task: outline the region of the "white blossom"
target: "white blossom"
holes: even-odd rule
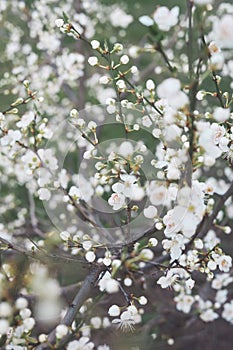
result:
[[[67,350],[90,350],[94,348],[94,343],[89,341],[90,339],[87,337],[83,336],[78,340],[74,340],[68,343],[67,348]]]
[[[0,319],[0,335],[7,334],[9,327],[9,322],[5,319]]]
[[[231,25],[233,18],[233,14],[226,14],[219,18],[215,18],[213,22],[213,28],[212,37],[221,48],[229,48],[229,49],[233,48],[233,33],[231,29]]]
[[[173,7],[170,11],[166,6],[159,6],[155,11],[153,15],[153,18],[155,22],[158,26],[160,30],[165,31],[169,31],[171,27],[175,26],[178,22],[179,11],[179,7],[177,6]]]
[[[92,48],[94,49],[98,49],[100,46],[100,42],[96,40],[92,40],[91,43]]]
[[[144,25],[150,27],[148,26],[152,26],[154,23],[153,19],[150,17],[145,15],[140,17],[139,18],[139,22]]]
[[[42,188],[38,190],[39,199],[41,200],[45,200],[48,201],[51,197],[51,192],[46,188]]]
[[[88,251],[85,255],[86,260],[91,263],[94,262],[94,261],[96,257],[95,253],[91,251]]]
[[[88,62],[91,66],[96,66],[98,63],[98,58],[94,56],[90,56],[92,57],[89,57]]]
[[[118,324],[118,328],[119,328],[124,332],[132,331],[134,330],[134,326],[135,322],[133,318],[131,313],[129,311],[125,311],[121,314],[120,318],[112,320],[112,323],[114,323]]]
[[[204,311],[200,314],[200,318],[205,322],[211,322],[218,318],[219,316],[215,311],[214,313],[213,309],[209,309],[211,308],[208,309]]]
[[[123,194],[119,193],[113,193],[109,199],[108,200],[109,206],[110,204],[113,208],[113,210],[118,210],[122,208],[124,206],[125,202],[125,196]]]
[[[108,313],[109,315],[115,317],[115,316],[119,316],[120,314],[120,307],[117,305],[113,305],[109,308]]]
[[[123,55],[120,59],[120,62],[123,64],[127,64],[129,61],[129,57],[127,55]]]
[[[55,25],[59,28],[63,26],[64,24],[64,20],[60,18],[55,20]]]

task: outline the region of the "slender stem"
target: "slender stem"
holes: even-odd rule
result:
[[[196,95],[198,87],[199,81],[198,82],[198,77],[194,77],[194,73],[193,64],[194,60],[193,55],[193,16],[192,12],[193,6],[193,1],[191,0],[187,0],[188,16],[188,31],[187,54],[188,58],[189,76],[189,99],[190,103],[189,120],[189,154],[192,161],[193,162],[194,145],[195,133],[195,117],[194,113],[196,106]]]
[[[216,95],[219,101],[221,107],[224,108],[225,108],[225,106],[222,98],[222,94],[219,88],[219,86],[217,76],[215,71],[212,67],[211,69],[212,77],[214,82],[216,91]],[[203,41],[204,46],[206,49],[208,59],[212,58],[208,48],[205,38],[204,33],[202,33],[201,37],[202,43]]]
[[[162,47],[160,42],[159,42],[156,47],[158,52],[161,54],[164,60],[167,65],[167,66],[171,73],[174,73],[175,69],[170,63],[170,62],[167,56]]]
[[[215,85],[217,96],[217,97],[222,108],[225,108],[225,106],[223,102],[221,91],[220,91],[218,82],[216,73],[212,68],[212,72],[213,80]]]
[[[193,1],[191,0],[187,0],[188,16],[188,40],[187,44],[188,48],[188,56],[189,74],[189,78],[191,82],[193,78],[193,24],[192,15]]]

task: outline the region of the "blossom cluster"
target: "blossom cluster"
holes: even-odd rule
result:
[[[233,214],[233,113],[232,109],[233,65],[233,34],[229,28],[233,18],[233,6],[228,2],[217,4],[210,0],[187,1],[188,8],[184,10],[183,6],[158,6],[150,13],[132,14],[127,6],[104,5],[98,0],[81,1],[77,9],[75,1],[35,0],[31,6],[25,1],[11,0],[0,5],[0,18],[9,39],[3,42],[5,66],[11,66],[11,73],[5,72],[0,79],[0,85],[4,92],[4,102],[0,114],[0,173],[1,177],[0,238],[3,261],[0,276],[0,343],[6,350],[45,349],[52,346],[69,350],[109,350],[113,348],[110,335],[102,336],[104,330],[134,334],[134,330],[146,331],[154,349],[157,339],[170,345],[175,344],[175,335],[164,333],[156,316],[164,312],[161,305],[166,302],[165,289],[170,290],[169,297],[173,298],[173,311],[184,312],[185,318],[198,314],[198,322],[211,322],[219,318],[233,325],[233,302],[230,290],[232,282],[232,249],[228,243],[231,239]],[[136,25],[142,38],[128,48],[120,42],[127,33],[126,28]],[[108,42],[103,38],[107,29],[113,28]],[[19,23],[11,20],[19,12]],[[164,302],[155,294],[164,295]],[[122,334],[123,341],[130,336]]]

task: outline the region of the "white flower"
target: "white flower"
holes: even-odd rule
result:
[[[174,215],[174,209],[172,209],[167,212],[167,213],[163,218],[163,222],[166,226],[164,233],[166,237],[172,237],[174,233],[178,232],[180,229],[180,218],[176,218]]]
[[[18,130],[8,130],[8,133],[4,136],[1,138],[1,145],[4,146],[9,145],[14,146],[15,143],[21,139],[22,135],[20,131]]]
[[[179,80],[175,78],[167,78],[169,79],[165,79],[162,83],[158,85],[157,89],[157,93],[160,99],[167,99],[167,102],[168,100],[170,106],[176,109],[182,107],[186,104],[188,103],[188,99],[187,95],[183,92],[181,90],[181,84]]]
[[[158,281],[156,281],[158,282],[156,283],[161,285],[161,288],[166,288],[171,286],[176,282],[179,277],[179,275],[178,274],[174,274],[173,270],[169,270],[166,276],[164,276],[160,277]]]
[[[170,251],[171,259],[174,260],[178,260],[182,253],[182,249],[184,249],[184,237],[180,234],[173,236],[172,240],[168,240],[166,239],[162,242],[164,249],[168,250]]]
[[[90,251],[88,251],[85,255],[86,260],[91,263],[95,260],[96,256],[94,252]]]
[[[93,245],[91,241],[90,240],[86,240],[82,243],[82,248],[83,246],[84,250],[88,250],[92,248]]]
[[[193,0],[194,4],[196,5],[200,5],[201,6],[210,4],[214,1],[212,0]]]
[[[129,57],[127,55],[123,55],[120,59],[121,64],[127,64],[129,61]]]
[[[56,170],[58,168],[57,159],[55,158],[51,149],[39,149],[38,154],[40,158],[45,165],[47,167],[52,170]]]
[[[109,206],[110,204],[113,208],[113,210],[119,210],[125,203],[125,196],[123,194],[119,193],[113,193],[109,199],[108,200]]]
[[[70,117],[75,118],[77,118],[79,114],[78,110],[76,109],[72,109],[70,112]]]
[[[92,40],[91,43],[92,48],[94,49],[98,49],[100,46],[100,42],[96,40]]]
[[[178,23],[179,9],[179,7],[177,6],[173,7],[170,11],[167,7],[163,6],[161,6],[157,8],[153,15],[153,18],[160,30],[165,31],[169,31],[171,27],[172,27]]]
[[[206,128],[206,130],[204,130],[200,133],[199,142],[200,146],[204,149],[207,155],[212,157],[215,159],[219,157],[222,153],[222,152],[216,144],[216,143],[213,132],[210,128]]]
[[[221,70],[223,68],[224,62],[224,55],[220,52],[221,53],[216,53],[211,56],[209,62],[210,62],[210,66],[212,70]]]
[[[224,304],[223,308],[224,308],[222,313],[222,317],[226,320],[232,324],[233,324],[233,300],[230,301],[232,302]]]
[[[217,274],[215,278],[212,282],[212,285],[211,285],[213,289],[220,290],[223,286],[225,287],[229,285],[229,284],[233,282],[233,277],[229,277],[231,276],[227,273],[222,273],[224,274]]]
[[[138,70],[139,69],[135,66],[132,66],[130,70],[132,74],[137,74]]]
[[[42,188],[38,190],[39,199],[41,200],[45,200],[48,201],[51,197],[51,192],[46,188]]]
[[[27,128],[34,119],[34,113],[32,112],[27,112],[29,113],[25,113],[22,117],[20,121],[16,123],[17,127],[22,128]]]
[[[69,191],[69,195],[75,200],[79,200],[81,196],[81,194],[79,188],[78,188],[75,186],[71,186],[70,190]]]
[[[116,52],[121,52],[123,49],[123,45],[120,43],[115,43],[113,47],[113,50]]]
[[[152,219],[156,217],[158,212],[156,207],[150,205],[151,206],[147,206],[149,207],[145,208],[143,212],[145,217],[149,219]]]
[[[90,56],[92,57],[89,57],[88,62],[91,66],[96,66],[98,63],[98,58],[94,56]]]
[[[110,347],[108,345],[104,344],[105,345],[99,345],[97,348],[97,350],[110,350]]]
[[[101,279],[98,284],[99,286],[100,291],[105,291],[106,289],[106,292],[111,294],[114,293],[118,292],[119,288],[119,284],[115,279],[111,278],[111,275],[107,270],[104,275]]]
[[[26,309],[21,309],[19,313],[22,319],[25,319],[30,317],[31,315],[31,310],[28,308],[24,308]]]
[[[132,192],[135,186],[134,185],[137,179],[136,178],[134,175],[125,174],[121,174],[120,177],[120,178],[123,182],[124,183],[119,182],[114,184],[112,187],[113,191],[117,193],[121,193],[125,196],[127,197],[131,197]]]
[[[64,22],[64,20],[60,18],[55,20],[55,25],[59,28],[63,26]]]
[[[31,317],[27,317],[29,318],[25,318],[23,321],[23,325],[25,329],[25,332],[29,332],[35,325],[35,319]]]
[[[134,326],[135,322],[133,318],[131,313],[128,311],[124,311],[121,315],[119,319],[115,319],[111,322],[114,323],[118,323],[118,328],[119,328],[124,332],[132,331],[134,330]]]
[[[0,335],[6,334],[8,332],[9,328],[9,322],[5,319],[0,319]]]
[[[200,318],[205,322],[209,322],[213,321],[219,317],[219,315],[211,309],[208,309],[204,311],[200,314]]]
[[[67,231],[62,231],[60,234],[60,238],[65,241],[68,241],[71,237],[70,233]]]
[[[106,266],[110,266],[112,261],[110,257],[105,257],[103,260],[103,264]]]
[[[227,298],[228,290],[226,289],[222,290],[218,290],[215,297],[215,301],[221,305],[222,304],[226,302]]]
[[[56,328],[56,338],[60,339],[64,337],[68,332],[68,327],[64,324],[59,324]]]
[[[90,350],[94,348],[94,343],[90,342],[89,343],[89,338],[87,337],[82,336],[79,340],[75,340],[68,343],[67,350]]]
[[[200,100],[204,100],[202,99],[206,96],[206,92],[203,90],[201,90],[197,92],[196,96],[197,100],[202,101]]]
[[[192,290],[195,284],[195,281],[191,278],[189,278],[189,279],[185,281],[185,284],[186,288],[191,290],[191,288]]]
[[[231,14],[226,14],[221,18],[220,19],[216,17],[213,22],[213,29],[212,36],[213,38],[216,42],[219,47],[225,48],[229,48],[229,49],[233,48],[233,34],[232,27],[233,15]]]
[[[210,54],[213,55],[217,53],[221,52],[221,51],[217,44],[213,41],[212,40],[208,46],[208,49]]]
[[[162,132],[160,129],[156,128],[154,130],[153,128],[152,134],[155,138],[159,138],[161,136]]]
[[[94,190],[90,181],[87,180],[84,176],[80,175],[78,177],[78,186],[80,190],[81,199],[86,200],[84,201],[89,202],[94,193]],[[90,124],[91,122],[89,123],[89,127],[94,127],[94,124]]]
[[[185,313],[189,313],[191,309],[192,305],[194,302],[195,301],[193,296],[189,295],[188,295],[181,294],[174,298],[174,299],[177,304],[176,305],[177,310],[181,311]]]
[[[157,246],[158,244],[158,240],[155,238],[150,238],[148,242],[149,245],[153,247]]]
[[[15,307],[18,309],[23,309],[27,307],[28,306],[28,302],[26,298],[21,297],[17,299],[15,303]]]
[[[126,14],[119,6],[112,11],[110,12],[109,19],[111,23],[114,27],[118,27],[127,28],[132,21],[133,21],[133,16]]]
[[[145,248],[140,252],[140,258],[143,260],[152,260],[154,256],[154,254],[151,249]]]
[[[154,80],[149,79],[148,81],[147,79],[146,86],[147,90],[149,90],[150,91],[155,89],[155,85],[153,81]]]
[[[213,115],[214,119],[218,122],[224,122],[228,119],[230,118],[230,110],[227,108],[217,107],[214,111]]]
[[[232,258],[229,256],[224,255],[220,256],[217,260],[218,261],[216,261],[219,266],[220,271],[227,272],[229,271],[232,266]]]
[[[94,317],[92,317],[90,321],[90,323],[93,327],[95,329],[99,329],[101,327],[102,323],[102,321],[100,317],[96,316]]]
[[[201,188],[201,184],[194,182],[192,189],[186,187],[181,189],[179,192],[178,201],[179,205],[175,206],[174,209],[168,211],[166,215],[164,216],[163,221],[166,226],[166,228],[164,232],[166,237],[172,237],[176,233],[180,231],[189,239],[195,232],[197,226],[201,220],[204,214],[205,210],[203,195]]]
[[[148,301],[146,297],[144,296],[140,296],[138,300],[139,304],[142,305],[146,305]]]
[[[124,157],[128,157],[132,155],[134,151],[134,149],[132,143],[128,141],[124,141],[119,148],[118,153]]]
[[[10,316],[12,312],[12,308],[10,304],[7,302],[1,302],[0,305],[0,317],[8,317]]]
[[[142,125],[149,128],[152,124],[152,122],[148,115],[145,115],[142,119]]]
[[[91,131],[95,131],[97,127],[97,125],[94,121],[90,121],[87,126],[89,130],[90,129]]]
[[[172,346],[172,344],[173,346],[175,342],[173,338],[169,338],[167,341],[168,345]]]
[[[157,185],[152,183],[150,187],[149,196],[150,202],[154,205],[161,205],[165,203],[165,200],[167,196],[167,188],[164,186],[157,186]]]
[[[99,83],[102,84],[108,84],[108,83],[110,80],[111,79],[107,76],[101,76],[99,80]]]
[[[120,80],[117,80],[116,84],[120,90],[122,90],[126,89],[126,85],[124,80],[122,79],[118,79]]]
[[[131,278],[127,277],[124,279],[124,285],[128,287],[131,286],[132,286],[133,282]]]
[[[46,342],[48,336],[46,334],[42,333],[41,333],[38,338],[39,342],[41,343]]]
[[[120,309],[118,305],[113,305],[109,308],[108,313],[110,316],[115,316],[113,317],[118,316],[120,315]]]
[[[209,262],[208,260],[207,266],[211,271],[216,270],[217,266],[216,262],[212,260],[210,260]]]
[[[66,189],[69,181],[69,177],[67,173],[66,169],[62,169],[58,176],[58,179],[61,186],[65,189]]]
[[[153,19],[150,17],[145,15],[140,17],[139,18],[139,22],[144,25],[150,27],[148,26],[152,26],[154,23]]]

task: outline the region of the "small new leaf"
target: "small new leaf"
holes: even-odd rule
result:
[[[69,22],[69,18],[67,14],[63,11],[62,13],[63,15],[64,22],[67,23]]]

